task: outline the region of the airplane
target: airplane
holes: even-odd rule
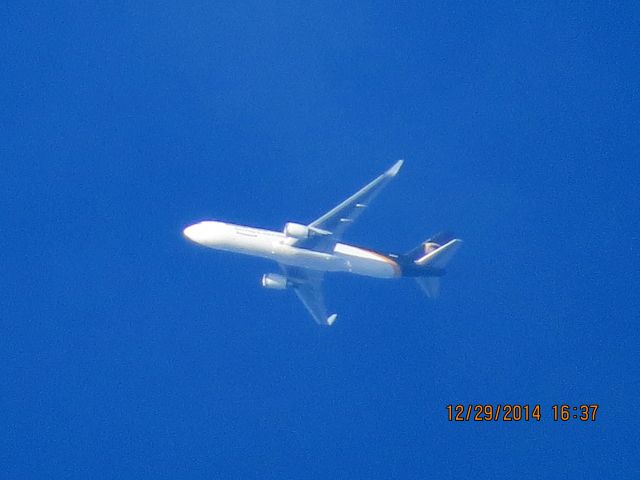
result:
[[[325,306],[322,287],[325,272],[346,272],[358,275],[380,278],[413,277],[428,297],[435,298],[439,295],[441,277],[445,274],[445,267],[462,244],[462,240],[447,234],[439,234],[426,240],[405,254],[386,254],[341,242],[341,237],[385,186],[396,176],[403,164],[403,160],[399,160],[391,168],[335,207],[308,225],[291,222],[286,223],[282,232],[207,220],[186,227],[183,232],[186,238],[204,247],[276,260],[283,273],[269,273],[262,275],[262,287],[279,290],[292,289],[318,324],[330,326],[336,321],[337,313],[328,315]]]

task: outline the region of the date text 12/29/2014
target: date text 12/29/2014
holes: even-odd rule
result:
[[[540,404],[448,404],[446,408],[448,421],[464,422],[465,421],[486,422],[536,421],[540,421],[545,417],[557,421],[565,422],[569,421],[594,422],[600,404],[579,404],[575,405],[565,404],[554,404],[548,409],[543,409]]]

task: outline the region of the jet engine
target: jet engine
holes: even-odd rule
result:
[[[264,274],[261,281],[263,288],[282,290],[288,288],[292,284],[285,276],[273,273]]]
[[[301,224],[289,222],[285,224],[284,230],[284,234],[288,237],[299,239],[306,239],[310,237],[312,232],[307,226]]]

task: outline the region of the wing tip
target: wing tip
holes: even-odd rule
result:
[[[390,176],[394,176],[398,173],[404,162],[404,160],[398,160],[386,173]]]

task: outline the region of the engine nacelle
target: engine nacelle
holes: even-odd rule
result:
[[[284,231],[283,231],[286,236],[298,239],[307,239],[312,235],[312,231],[307,226],[296,223],[290,222],[285,224]]]
[[[261,283],[264,288],[282,290],[288,288],[292,284],[285,276],[273,273],[263,275]]]

